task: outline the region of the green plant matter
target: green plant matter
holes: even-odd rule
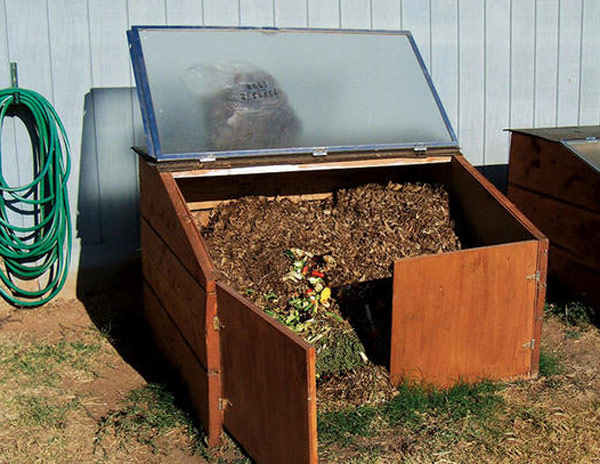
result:
[[[104,439],[111,432],[125,444],[127,440],[134,439],[139,443],[150,446],[153,452],[157,451],[157,439],[174,429],[185,428],[193,444],[192,448],[197,451],[202,448],[203,432],[196,428],[190,416],[176,405],[173,394],[161,385],[152,383],[132,391],[127,395],[125,407],[115,411],[111,411],[100,420],[96,434],[95,445],[95,450],[102,449]]]
[[[343,324],[334,335],[324,337],[315,342],[315,346],[317,355],[316,362],[316,373],[318,379],[321,375],[331,374],[338,374],[347,371],[369,364],[363,344],[354,330],[349,325]]]
[[[40,426],[48,428],[62,428],[65,423],[65,418],[67,413],[78,408],[80,403],[78,399],[74,398],[66,401],[61,401],[57,399],[52,399],[37,395],[26,394],[28,395],[19,395],[16,400],[21,412],[20,419],[21,424],[25,426]]]
[[[320,415],[318,419],[318,430],[319,440],[324,443],[331,442],[335,442],[343,445],[352,442],[354,436],[368,436],[372,431],[371,426],[378,412],[374,407],[363,406],[358,408],[349,410],[332,412]]]
[[[574,301],[576,302],[560,303],[546,303],[544,307],[545,313],[557,317],[568,326],[578,326],[589,323],[596,318],[596,313],[594,308],[581,302]]]
[[[540,352],[539,365],[539,375],[545,377],[549,377],[561,373],[561,368],[559,360],[557,356],[549,350],[542,348]]]

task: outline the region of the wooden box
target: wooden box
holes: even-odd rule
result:
[[[548,244],[544,236],[459,153],[458,143],[412,37],[406,32],[269,30],[142,27],[130,31],[129,38],[148,145],[140,162],[141,229],[145,311],[158,345],[179,372],[208,435],[209,446],[217,444],[225,427],[256,461],[263,464],[313,463],[317,462],[317,407],[314,347],[217,279],[213,262],[193,216],[204,215],[222,202],[249,195],[301,197],[308,200],[331,195],[335,190],[375,182],[427,182],[445,186],[461,243],[461,251],[396,260],[393,264],[393,296],[389,314],[389,371],[394,384],[404,380],[429,383],[441,387],[484,379],[528,378],[537,375]],[[211,145],[213,127],[203,118],[230,97],[226,124],[232,124],[226,136],[237,136],[228,147]],[[266,109],[280,108],[279,117],[253,120],[260,130],[233,130],[249,114],[238,109],[260,108],[264,99]],[[232,66],[210,65],[225,57],[231,62],[251,60],[261,71],[236,70],[233,78],[224,72]],[[265,119],[286,126],[286,131],[260,126]],[[199,83],[202,99],[181,84]],[[229,83],[213,94],[206,93],[223,79]],[[198,49],[209,64],[194,65]],[[285,94],[286,110],[274,100]],[[206,84],[206,76],[221,76]],[[296,130],[296,137],[281,137]]]
[[[511,136],[508,197],[550,238],[549,274],[553,281],[576,298],[582,298],[600,308],[600,239],[598,233],[600,229],[600,141],[600,126],[513,130]]]
[[[528,378],[537,375],[548,242],[536,228],[459,154],[441,154],[424,158],[392,158],[367,162],[338,162],[303,165],[301,169],[275,174],[237,174],[230,172],[225,183],[222,177],[210,176],[211,170],[161,171],[142,160],[140,164],[141,223],[144,288],[146,314],[160,348],[180,372],[212,445],[217,444],[223,425],[259,463],[316,463],[315,348],[216,279],[209,253],[191,214],[197,210],[208,210],[224,200],[251,194],[270,196],[319,194],[368,182],[417,181],[442,183],[448,189],[453,212],[464,247],[461,251],[399,260],[394,263],[390,372],[394,382],[406,378],[446,386],[461,380]]]

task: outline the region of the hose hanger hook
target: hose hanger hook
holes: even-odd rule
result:
[[[19,87],[18,82],[18,67],[16,62],[10,62],[11,85],[12,88],[16,89]],[[14,96],[15,98],[15,102],[16,104],[20,104],[20,96],[18,92],[15,92]]]

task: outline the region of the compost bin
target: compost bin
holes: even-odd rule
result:
[[[461,249],[456,251],[437,250],[423,256],[381,258],[390,269],[390,301],[386,310],[390,320],[377,334],[387,344],[387,366],[392,384],[410,380],[445,387],[464,380],[528,378],[537,375],[548,240],[461,155],[454,133],[410,33],[400,32],[200,28],[186,27],[134,27],[128,34],[148,146],[135,149],[140,155],[140,189],[142,256],[146,315],[158,345],[182,377],[212,446],[218,443],[224,426],[258,463],[313,463],[317,462],[315,347],[226,283],[202,233],[214,209],[252,195],[268,201],[318,202],[333,198],[340,190],[372,185],[432,185],[447,192],[451,217]]]
[[[597,233],[600,228],[600,140],[600,126],[571,127],[511,130],[511,145],[509,165],[508,197],[551,239],[548,275],[573,297],[585,300],[600,307],[600,240]]]

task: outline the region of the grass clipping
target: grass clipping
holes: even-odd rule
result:
[[[457,250],[461,248],[450,214],[448,194],[441,186],[417,183],[390,184],[369,184],[354,188],[336,190],[330,198],[311,201],[294,201],[288,198],[246,197],[222,204],[212,211],[208,224],[202,231],[221,279],[314,345],[317,351],[317,375],[334,375],[368,364],[372,354],[383,357],[388,342],[392,265],[396,259]],[[357,333],[356,327],[361,327],[362,333]]]

